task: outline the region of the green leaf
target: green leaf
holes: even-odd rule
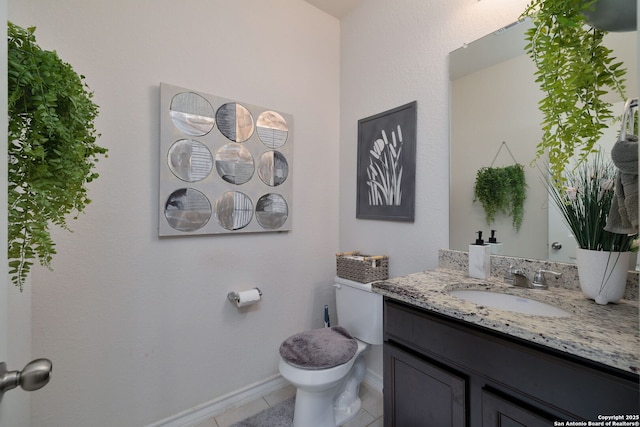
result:
[[[551,173],[554,181],[558,181],[568,162],[577,153],[582,160],[589,154],[613,115],[610,103],[604,101],[602,97],[612,91],[618,93],[621,99],[625,99],[624,78],[626,71],[622,62],[614,62],[613,52],[602,43],[605,32],[586,25],[583,12],[592,7],[594,1],[570,0],[531,0],[521,17],[529,16],[534,26],[526,31],[526,51],[537,67],[535,78],[545,96],[538,105],[543,115],[541,124],[543,135],[536,152],[537,159],[548,153]]]
[[[524,167],[518,163],[516,165],[498,168],[492,167],[485,167],[478,170],[474,187],[474,201],[480,201],[485,212],[485,217],[487,226],[494,222],[497,214],[502,213],[513,218],[513,226],[518,231],[522,223],[524,211],[524,202],[526,198],[526,186]]]
[[[7,61],[8,65],[8,179],[9,183],[8,244],[10,273],[13,281],[21,290],[35,259],[45,266],[49,266],[56,251],[49,229],[51,223],[67,229],[66,214],[83,212],[89,201],[85,184],[97,178],[98,174],[93,170],[98,157],[107,153],[107,149],[95,144],[99,136],[93,125],[99,109],[92,101],[93,94],[84,81],[84,76],[79,76],[70,65],[62,61],[54,51],[43,50],[36,44],[35,27],[22,28],[9,22],[7,35],[8,41]]]

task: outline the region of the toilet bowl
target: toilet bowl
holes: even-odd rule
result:
[[[360,385],[366,373],[366,366],[364,356],[373,344],[382,344],[382,296],[371,292],[371,284],[365,284],[337,278],[335,286],[338,318],[340,326],[332,329],[339,330],[339,334],[326,330],[314,330],[294,335],[283,342],[280,351],[279,371],[284,378],[297,388],[294,415],[293,427],[336,427],[344,424],[356,416],[361,408],[361,402],[358,394]],[[306,342],[298,348],[282,350],[287,346],[299,344],[298,338],[306,339],[308,336],[320,337],[318,346],[310,346]],[[307,363],[308,359],[322,359],[322,361]],[[352,352],[345,353],[345,342],[349,347]]]
[[[297,388],[294,413],[294,420],[293,427],[335,427],[344,424],[357,415],[362,405],[358,393],[360,384],[366,372],[365,362],[363,356],[370,348],[369,344],[357,340],[358,347],[354,356],[347,363],[326,369],[306,369],[293,366],[281,358],[279,362],[279,369],[282,376]]]

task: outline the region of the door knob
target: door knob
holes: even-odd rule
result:
[[[7,391],[17,387],[19,385],[24,391],[32,391],[37,390],[45,386],[50,380],[52,368],[52,363],[49,359],[40,358],[30,362],[24,367],[22,371],[7,371],[5,362],[0,362],[0,398]]]
[[[557,250],[561,249],[562,248],[562,244],[559,242],[553,242],[551,245],[552,249]]]

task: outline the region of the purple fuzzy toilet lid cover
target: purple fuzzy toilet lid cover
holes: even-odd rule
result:
[[[342,326],[335,326],[335,327],[316,329],[299,333],[292,336],[285,340],[281,345],[279,351],[282,358],[288,363],[299,368],[310,369],[326,369],[341,365],[347,362],[355,355],[357,348],[357,342]]]

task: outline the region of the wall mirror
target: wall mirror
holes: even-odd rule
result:
[[[543,180],[544,158],[537,165],[531,165],[541,135],[540,124],[542,117],[537,105],[542,96],[534,77],[535,66],[525,52],[525,31],[532,24],[527,20],[517,22],[466,45],[450,53],[450,136],[450,249],[467,251],[478,230],[484,230],[483,236],[488,236],[491,229],[497,230],[498,240],[503,243],[502,254],[530,258],[572,262],[571,250],[575,251],[576,243],[562,224],[553,206],[548,203],[547,191]],[[473,204],[473,190],[477,169],[487,166],[507,166],[514,163],[514,159],[524,165],[528,190],[523,223],[519,233],[512,227],[510,218],[501,216],[490,226],[485,223],[483,207],[477,202]],[[608,33],[605,44],[614,51],[617,57],[623,60],[628,71],[626,79],[628,97],[637,97],[637,55],[638,45],[637,32]],[[602,150],[608,153],[617,137],[619,122],[608,129],[601,141]],[[622,114],[624,103],[612,96],[608,101],[614,103],[614,114]],[[568,242],[561,251],[551,249],[551,242],[564,240]],[[503,142],[507,143],[512,155],[500,148]]]

